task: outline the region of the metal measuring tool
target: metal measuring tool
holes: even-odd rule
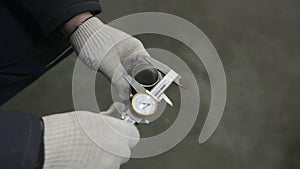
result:
[[[127,111],[122,113],[121,117],[122,119],[131,123],[144,123],[148,124],[150,121],[146,118],[156,113],[159,101],[160,102],[163,100],[171,106],[173,106],[172,101],[166,96],[165,92],[173,82],[179,86],[183,87],[178,80],[182,77],[165,64],[161,63],[150,57],[146,57],[145,60],[155,68],[159,72],[165,75],[150,91],[145,88],[138,82],[134,78],[129,75],[124,75],[125,80],[131,85],[136,92],[135,94],[131,96],[131,104]]]

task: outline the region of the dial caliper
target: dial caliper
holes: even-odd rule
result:
[[[137,92],[131,96],[131,104],[127,111],[122,113],[122,119],[131,123],[144,123],[148,124],[150,122],[147,118],[152,115],[156,113],[158,106],[159,102],[163,100],[170,105],[173,106],[172,102],[164,93],[169,87],[173,82],[182,87],[179,81],[181,77],[173,70],[166,65],[155,60],[149,57],[144,59],[153,66],[156,70],[164,75],[154,87],[150,91],[145,88],[138,82],[132,77],[128,75],[123,75],[126,80],[133,88]]]

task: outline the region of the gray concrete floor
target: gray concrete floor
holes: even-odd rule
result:
[[[209,107],[210,91],[208,76],[200,61],[196,64],[193,59],[194,55],[188,48],[169,38],[151,35],[139,36],[145,43],[147,47],[160,47],[172,51],[189,63],[197,78],[202,98],[201,106],[196,124],[188,135],[178,146],[164,154],[155,157],[143,159],[133,159],[121,168],[136,169],[142,168],[149,169],[181,169],[185,168],[194,169],[300,169],[300,116],[299,112],[300,60],[299,54],[300,34],[300,1],[294,0],[229,0],[225,1],[217,0],[187,0],[183,1],[175,0],[155,1],[125,0],[121,1],[113,0],[101,0],[104,11],[100,16],[103,20],[108,21],[136,12],[157,11],[175,14],[192,22],[205,32],[217,49],[225,68],[228,85],[228,94],[226,107],[223,118],[215,134],[207,143],[200,145],[197,141],[205,116]],[[0,109],[17,109],[42,115],[73,110],[71,87],[73,66],[76,58],[73,54],[43,76],[30,86],[4,105]],[[110,94],[107,90],[102,90],[109,87],[109,83],[99,74],[96,91],[101,91],[98,97],[102,108],[108,107],[111,100],[105,96]],[[142,135],[150,135],[161,127],[169,126],[161,120],[157,122],[157,126],[140,127]],[[169,113],[162,118],[176,119],[176,113]],[[171,92],[176,90],[171,88]]]

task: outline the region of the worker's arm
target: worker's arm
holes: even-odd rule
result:
[[[0,169],[38,169],[42,168],[43,162],[43,127],[41,118],[30,114],[14,111],[0,111],[0,137],[1,135],[0,144]]]
[[[78,15],[89,11],[92,15],[97,14],[101,12],[101,8],[98,0],[61,0],[57,1],[49,0],[7,0],[16,5],[26,13],[30,15],[34,21],[39,26],[41,30],[46,36],[50,35],[54,31],[59,30],[63,25],[71,19]]]
[[[139,142],[139,133],[135,126],[127,122],[111,117],[104,115],[112,113],[125,107],[123,104],[113,104],[106,112],[98,113],[94,113],[86,111],[78,111],[46,116],[41,118],[30,114],[13,111],[1,111],[0,126],[0,169],[72,169],[76,168],[89,169],[101,168],[102,169],[119,169],[120,165],[128,161],[130,157],[131,149]]]
[[[79,14],[75,16],[71,19],[66,22],[60,29],[61,32],[67,37],[69,37],[79,26],[80,25],[85,21],[94,15],[91,14],[93,13],[88,12],[84,12],[84,13]]]

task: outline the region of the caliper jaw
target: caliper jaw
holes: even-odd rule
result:
[[[166,74],[172,70],[171,68],[163,63],[160,62],[156,60],[151,57],[144,57],[145,61],[152,65],[154,68],[158,70],[162,73],[166,75]],[[179,74],[174,81],[175,84],[183,88],[185,87],[180,83],[181,76]]]

